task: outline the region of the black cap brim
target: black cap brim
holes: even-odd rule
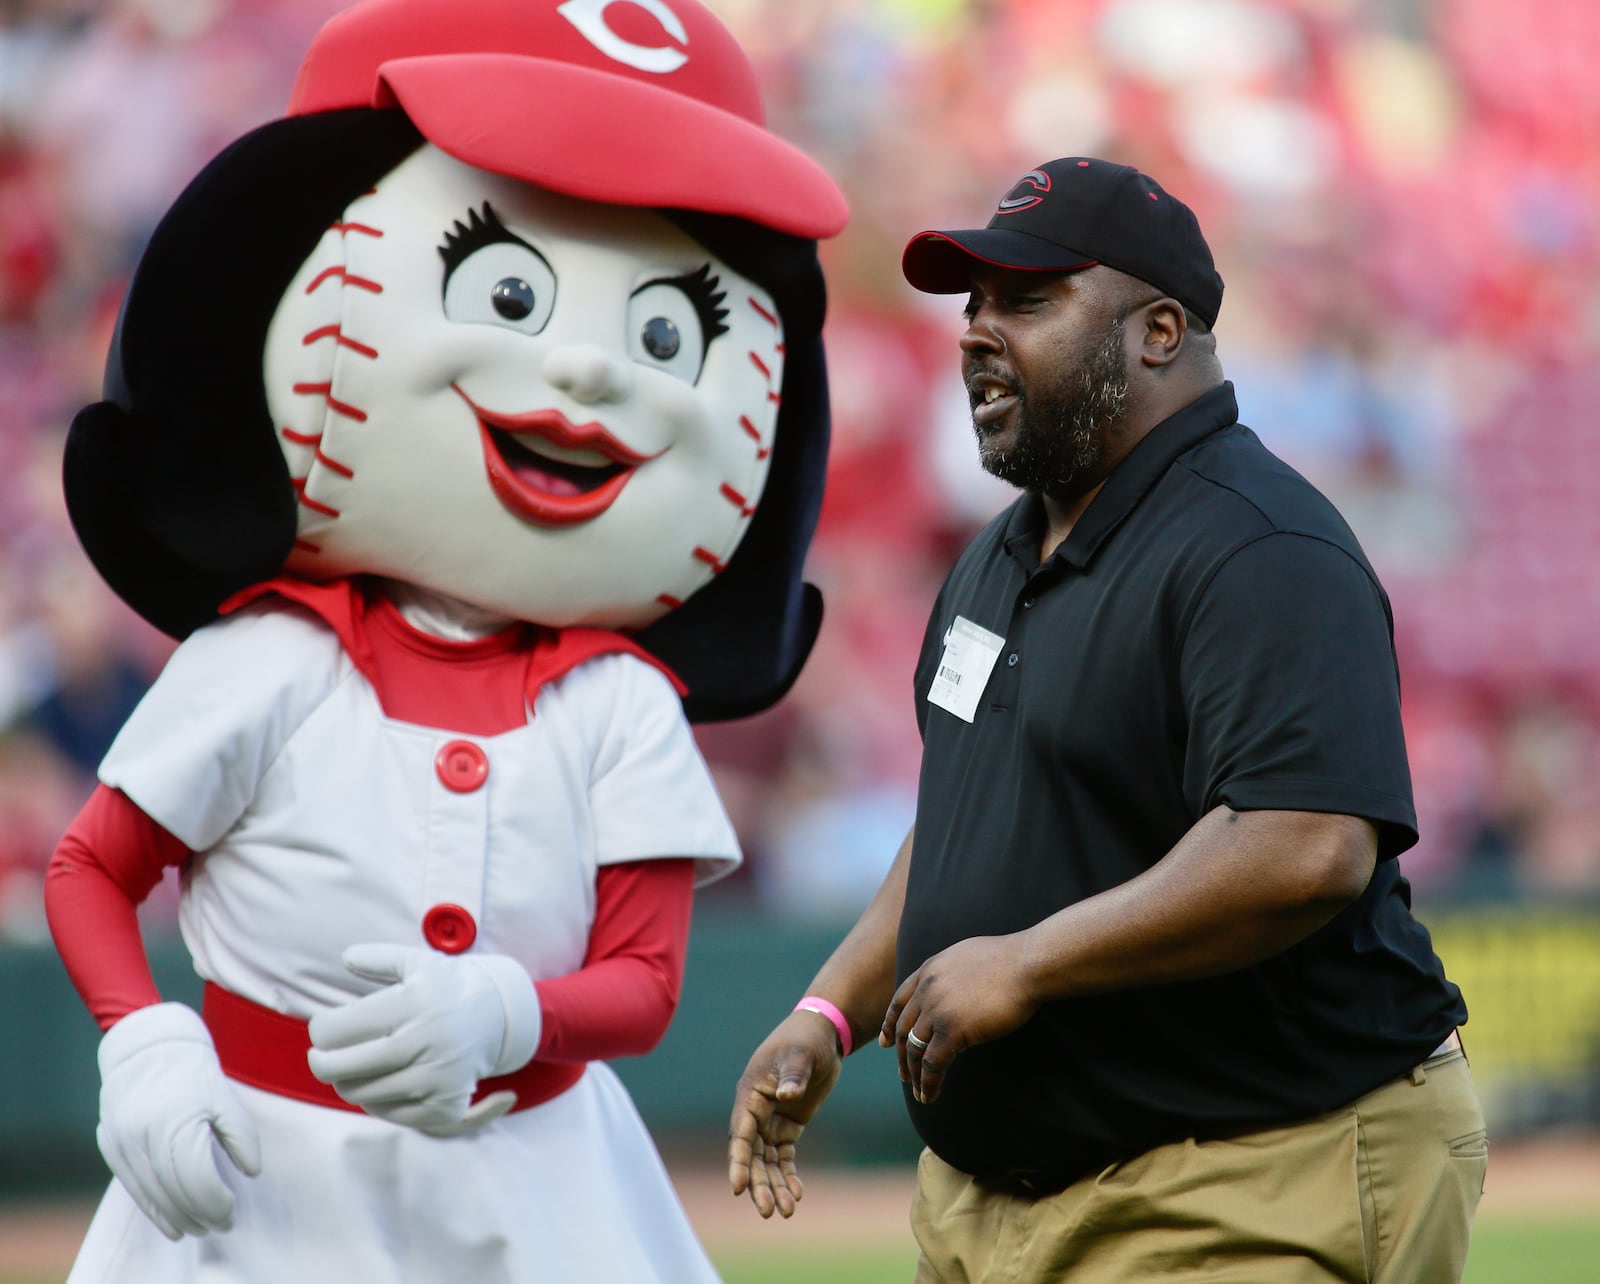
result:
[[[923,231],[912,238],[903,252],[902,271],[908,282],[919,291],[935,294],[966,293],[970,288],[970,276],[975,264],[1030,271],[1070,272],[1096,265],[1098,260],[1028,233],[1004,228],[988,228],[956,231]]]

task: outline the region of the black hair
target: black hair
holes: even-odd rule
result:
[[[111,587],[150,623],[178,639],[215,618],[218,605],[237,590],[277,574],[294,545],[297,503],[268,411],[260,364],[268,328],[286,285],[344,207],[419,146],[423,138],[400,112],[362,109],[278,120],[245,135],[214,159],[188,186],[154,230],[125,293],[108,356],[102,400],[79,411],[69,432],[63,465],[68,514],[89,557]]]
[[[785,355],[779,416],[768,479],[755,515],[725,569],[684,603],[644,630],[637,640],[670,664],[690,689],[684,705],[692,720],[707,721],[739,717],[772,705],[797,678],[821,624],[821,592],[803,581],[804,558],[820,513],[829,437],[829,401],[821,332],[826,306],[825,288],[815,243],[728,216],[681,210],[661,210],[662,214],[732,269],[763,287],[775,302],[783,324]]]

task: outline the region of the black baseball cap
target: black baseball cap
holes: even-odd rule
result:
[[[1151,178],[1132,167],[1093,158],[1069,157],[1049,161],[1023,175],[1002,197],[990,222],[982,229],[922,232],[912,238],[903,253],[902,268],[906,278],[917,290],[939,294],[965,293],[970,287],[970,273],[975,263],[1017,269],[1061,273],[1104,264],[1148,283],[1184,305],[1212,327],[1219,313],[1224,287],[1194,213]]]

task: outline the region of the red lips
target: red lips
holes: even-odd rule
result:
[[[457,384],[450,385],[477,417],[488,481],[497,498],[513,513],[534,524],[559,527],[584,523],[600,515],[614,503],[638,466],[660,455],[643,455],[624,444],[597,422],[575,425],[557,410],[547,409],[508,416],[479,408]],[[537,437],[562,447],[592,450],[612,461],[608,466],[590,467],[545,458],[516,440],[523,436]]]

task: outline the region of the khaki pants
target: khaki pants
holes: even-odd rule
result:
[[[1033,1199],[985,1187],[924,1150],[911,1222],[922,1252],[916,1284],[1031,1284],[1046,1281],[1320,1284],[1336,1281],[1396,1284],[1455,1284],[1463,1274],[1472,1220],[1483,1188],[1488,1146],[1481,1109],[1464,1054],[1453,1049],[1336,1112],[1295,1125],[1215,1141],[1171,1143],[1081,1180],[1056,1194]]]

